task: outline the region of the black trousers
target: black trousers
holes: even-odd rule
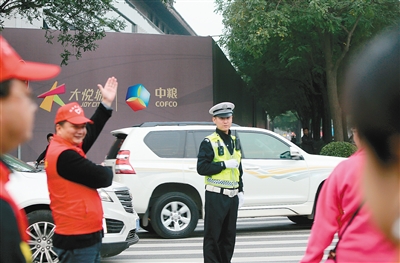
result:
[[[230,263],[233,255],[235,245],[236,233],[236,227],[238,208],[238,197],[236,196],[231,198],[223,194],[206,191],[205,194],[205,211],[204,230],[203,251],[204,263]]]

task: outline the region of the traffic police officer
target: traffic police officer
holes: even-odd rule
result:
[[[236,225],[238,209],[243,203],[244,199],[243,190],[241,158],[240,144],[237,138],[231,134],[230,128],[232,124],[232,119],[234,104],[229,102],[222,102],[212,107],[209,111],[213,116],[212,120],[216,125],[216,131],[204,139],[200,146],[197,165],[197,172],[201,175],[205,176],[205,209],[204,232],[203,250],[204,262],[214,262],[225,263],[230,262],[233,255],[236,236]]]

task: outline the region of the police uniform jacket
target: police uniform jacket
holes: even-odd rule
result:
[[[206,137],[202,142],[199,149],[197,167],[197,172],[201,175],[207,176],[211,176],[219,174],[226,169],[225,165],[223,161],[215,161],[215,153],[212,145],[209,139]],[[229,129],[229,135],[216,128],[216,133],[222,140],[231,155],[234,153],[235,143],[231,136],[231,132]],[[240,162],[239,167],[239,179],[238,188],[239,192],[243,192],[243,185],[242,176],[243,172],[242,168],[242,164]],[[229,186],[224,188],[230,188]]]

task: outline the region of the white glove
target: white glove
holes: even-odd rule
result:
[[[238,207],[239,209],[243,206],[244,202],[244,192],[239,192],[238,195],[239,202]]]
[[[239,162],[238,164],[237,160],[233,159],[231,159],[227,161],[224,161],[225,167],[228,168],[238,168],[239,166]]]

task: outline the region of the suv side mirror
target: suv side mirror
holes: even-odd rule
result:
[[[299,151],[294,147],[290,147],[290,154],[291,158],[295,160],[299,160],[303,158]]]

